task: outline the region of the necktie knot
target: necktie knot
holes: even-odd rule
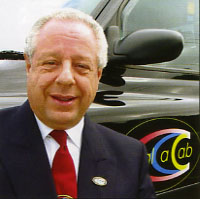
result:
[[[61,147],[65,147],[66,145],[67,137],[67,133],[63,130],[54,130],[49,134],[57,141],[60,146]]]

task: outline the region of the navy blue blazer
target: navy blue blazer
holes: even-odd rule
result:
[[[90,121],[86,115],[82,144],[78,180],[78,198],[154,198],[154,190],[148,172],[147,158],[144,145],[140,142],[134,139],[116,132]],[[22,106],[0,110],[0,199],[56,199],[56,193],[49,163],[43,140],[32,111],[27,100]],[[99,176],[107,180],[107,186],[99,186],[93,183],[92,179]]]

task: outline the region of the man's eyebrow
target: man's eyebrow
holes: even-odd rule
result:
[[[58,58],[59,57],[57,53],[53,52],[43,52],[45,53],[40,53],[39,58],[40,59],[51,57],[52,58]]]
[[[45,52],[40,54],[38,59],[41,60],[47,58],[53,58],[57,59],[62,58],[58,53],[52,52]],[[85,61],[89,63],[93,62],[92,61],[92,57],[91,56],[83,55],[73,55],[72,54],[71,59],[77,61],[75,60],[80,61]]]
[[[49,56],[50,54],[50,56],[57,55],[57,53],[55,52],[49,51],[45,51],[47,52],[41,52],[40,54],[45,56]]]
[[[82,55],[76,55],[72,56],[72,59],[81,60],[82,60],[86,61],[91,62],[92,60],[90,56]]]

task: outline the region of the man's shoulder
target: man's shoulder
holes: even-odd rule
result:
[[[104,143],[106,143],[119,146],[122,148],[125,147],[126,149],[128,145],[129,146],[135,148],[143,148],[143,144],[138,140],[134,138],[118,132],[111,129],[100,124],[94,123],[93,124],[95,127],[95,129],[100,136],[102,140],[103,138]]]
[[[16,113],[19,108],[19,106],[14,106],[16,107],[10,107],[2,109],[0,109],[0,116],[1,120],[5,119],[11,116]]]
[[[140,141],[132,137],[126,135],[122,133],[120,133],[116,131],[104,126],[100,124],[97,124],[98,128],[100,128],[102,130],[102,134],[103,136],[107,136],[115,140],[120,140],[121,142],[140,143]]]
[[[30,110],[28,102],[26,102],[20,106],[16,106],[2,109],[0,109],[0,130],[4,131],[3,130],[5,127],[6,129],[10,127],[12,128],[13,125],[17,125],[18,121],[19,122],[23,123],[26,118],[29,117],[29,114],[27,113],[31,112],[28,110]]]
[[[106,154],[109,154],[109,157],[115,158],[119,160],[120,159],[124,161],[128,160],[131,156],[133,161],[139,161],[145,157],[146,151],[145,145],[140,141],[134,138],[118,132],[108,128],[100,124],[98,124],[94,123],[95,128],[94,128],[90,134],[96,134],[91,137],[96,141],[93,142],[99,144],[96,144],[100,147],[102,147]],[[90,142],[91,140],[91,138],[90,137]]]
[[[19,107],[12,107],[8,108],[0,109],[0,136],[1,142],[4,142],[5,140],[5,136],[9,134],[9,129],[11,129],[15,126],[15,122],[17,118],[16,115],[16,113]]]

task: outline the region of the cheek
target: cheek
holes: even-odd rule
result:
[[[93,77],[86,79],[88,80],[84,82],[86,83],[82,83],[82,87],[84,90],[83,92],[87,93],[89,96],[89,97],[93,99],[95,96],[98,89],[98,86],[99,82],[98,78],[95,78],[95,74]]]
[[[94,79],[94,88],[97,92],[99,86],[99,82],[100,80],[97,74]]]
[[[46,88],[54,81],[54,77],[50,74],[46,74],[32,73],[33,74],[29,74],[27,78],[28,86],[31,90],[31,88],[35,90],[39,89],[43,89],[42,90]]]
[[[53,75],[49,74],[44,74],[46,75],[42,75],[39,77],[38,78],[37,82],[38,80],[38,86],[42,89],[48,88],[54,81],[55,79]]]
[[[74,88],[76,88],[80,92],[82,96],[85,96],[89,94],[90,92],[91,94],[92,86],[92,82],[91,82],[89,77],[87,76],[76,75],[74,76],[75,82]]]

